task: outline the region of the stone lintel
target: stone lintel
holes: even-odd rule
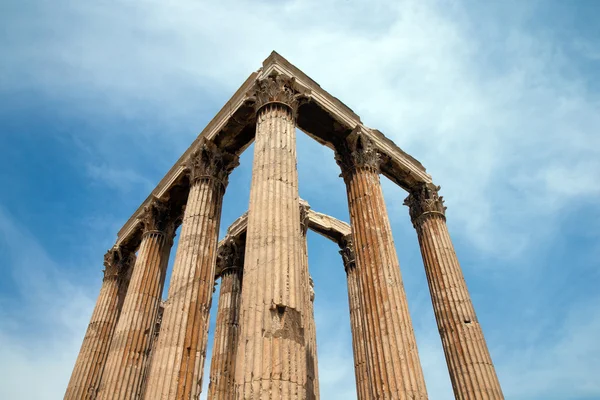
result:
[[[269,57],[265,60],[259,78],[263,78],[275,72],[287,75],[295,78],[297,84],[305,88],[311,100],[308,104],[300,108],[297,124],[299,128],[322,144],[335,150],[336,141],[343,139],[353,130],[360,125],[379,150],[386,156],[386,161],[382,166],[382,173],[394,182],[407,190],[419,182],[429,183],[432,179],[420,162],[402,150],[392,141],[384,136],[379,130],[366,127],[362,123],[359,116],[338,99],[327,92],[317,83],[280,55],[273,51]]]
[[[351,229],[350,225],[333,217],[308,209],[308,228],[313,231],[339,244],[344,237],[351,234]],[[218,242],[218,248],[221,248],[228,239],[235,239],[244,243],[247,226],[247,221],[248,213],[246,212],[233,222],[228,229],[225,238]],[[301,204],[308,206],[308,203],[304,200],[300,199]],[[220,275],[219,267],[217,266],[216,276]]]
[[[166,198],[174,186],[180,184],[185,174],[185,161],[198,146],[202,137],[212,141],[221,148],[233,154],[240,155],[254,140],[256,116],[253,101],[248,95],[258,79],[263,79],[272,74],[282,74],[295,79],[295,83],[302,88],[309,100],[298,108],[297,127],[322,144],[333,149],[359,126],[382,154],[381,173],[396,183],[409,191],[420,183],[431,183],[431,177],[418,161],[403,151],[392,141],[387,138],[378,130],[369,128],[363,125],[358,115],[336,98],[327,92],[317,83],[277,53],[273,52],[263,63],[263,67],[250,75],[230,99],[209,123],[167,173],[148,197],[133,214],[119,232],[116,244],[121,245],[129,242],[139,235],[140,228],[137,217],[152,198]]]
[[[241,143],[235,144],[233,134],[237,124],[237,134],[253,129],[254,125],[239,121],[243,117],[247,118],[246,114],[255,112],[250,105],[244,105],[247,99],[246,95],[259,75],[254,71],[202,131],[187,150],[181,156],[129,219],[118,233],[117,245],[125,242],[140,229],[137,218],[147,204],[154,198],[164,198],[172,187],[185,175],[185,162],[197,148],[203,137],[214,142],[222,148],[234,154],[240,155],[252,142],[253,136]],[[227,131],[226,135],[222,134]]]
[[[309,224],[309,229],[339,244],[344,236],[351,234],[351,229],[350,225],[333,217],[311,210],[308,211]]]

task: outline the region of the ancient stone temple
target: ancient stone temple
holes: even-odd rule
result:
[[[315,293],[309,271],[306,235],[310,229],[338,243],[347,281],[357,395],[358,399],[428,399],[427,391],[380,182],[382,174],[409,192],[405,201],[419,241],[435,315],[456,399],[503,399],[502,391],[446,226],[446,208],[437,187],[420,163],[375,129],[365,126],[355,113],[274,51],[233,95],[120,230],[114,247],[106,253],[103,284],[65,395],[65,399],[199,399],[206,358],[210,311],[215,283],[220,281],[220,288],[207,398],[212,400],[247,399],[319,399],[319,383],[316,330],[313,309]],[[296,152],[296,127],[333,151],[347,189],[349,224],[316,212],[299,197]],[[254,155],[248,211],[228,228],[226,237],[218,241],[222,203],[231,171],[238,165],[238,156],[254,141]],[[169,256],[177,227],[180,233],[166,299],[162,298]]]

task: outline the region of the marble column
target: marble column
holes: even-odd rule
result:
[[[176,226],[176,222],[167,203],[155,199],[145,208],[141,221],[144,232],[121,313],[115,330],[98,394],[98,399],[115,400],[134,399],[141,395],[142,380],[159,308],[165,275]]]
[[[315,297],[314,282],[309,275],[309,298],[307,302],[307,312],[306,333],[307,375],[307,400],[320,400],[319,384],[318,367],[317,346],[316,327],[314,316],[314,301]]]
[[[367,368],[365,335],[363,326],[364,316],[360,301],[360,294],[356,272],[356,267],[352,236],[348,235],[343,238],[339,244],[341,249],[340,253],[342,257],[347,278],[348,293],[353,350],[354,358],[355,377],[357,390],[357,400],[369,400],[373,398],[371,390]]]
[[[236,399],[306,399],[305,297],[303,292],[302,267],[303,240],[299,227],[300,221],[296,151],[295,109],[298,101],[293,80],[279,75],[269,77],[257,82],[255,97],[257,108],[257,116],[252,179],[250,197],[241,307],[241,330],[236,360]]]
[[[412,191],[405,201],[409,207],[411,219],[417,232],[429,286],[436,319],[456,399],[466,400],[483,399],[491,399],[495,400],[504,398],[499,381],[468,291],[465,280],[446,226],[445,209],[442,197],[437,194],[440,187],[421,185]]]
[[[222,203],[229,173],[238,165],[238,158],[221,150],[210,141],[203,140],[187,162],[186,166],[190,181],[190,190],[184,213],[179,242],[171,276],[161,329],[149,374],[145,399],[197,399],[201,391],[209,323],[209,315],[214,284],[218,237],[221,215]]]
[[[300,209],[301,231],[304,239],[303,260],[303,279],[305,282],[305,299],[306,317],[305,321],[306,329],[305,335],[306,339],[307,378],[307,383],[306,387],[307,393],[307,400],[316,400],[320,399],[319,390],[317,346],[316,328],[314,314],[314,301],[315,297],[314,284],[309,272],[307,235],[308,227],[308,211],[310,207],[306,204],[301,204]]]
[[[346,185],[356,261],[355,271],[359,289],[360,303],[363,308],[367,364],[369,379],[375,399],[427,399],[427,394],[422,369],[420,363],[413,329],[401,276],[399,265],[379,178],[380,157],[373,145],[358,127],[336,151],[336,159],[341,168]]]
[[[148,376],[150,368],[153,358],[154,352],[160,331],[163,316],[164,312],[164,303],[162,300],[159,305],[159,309],[156,318],[155,325],[147,359],[146,360],[146,364],[144,368],[144,375],[141,392],[142,396],[146,391],[148,380]]]
[[[217,262],[220,272],[221,280],[211,365],[210,374],[210,382],[208,390],[208,400],[233,400],[235,396],[234,386],[236,353],[239,333],[239,317],[242,286],[242,280],[245,245],[234,238],[227,238],[219,249]]]
[[[69,400],[94,399],[98,389],[117,321],[119,317],[131,274],[132,267],[135,260],[135,255],[126,249],[115,246],[107,252],[104,258],[104,278],[96,304],[87,330],[64,398]]]

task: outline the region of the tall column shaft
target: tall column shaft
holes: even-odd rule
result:
[[[161,329],[149,374],[145,399],[196,399],[200,395],[208,334],[209,315],[214,284],[216,254],[223,196],[225,190],[227,177],[238,158],[221,152],[212,142],[204,141],[188,162],[188,168],[191,185],[187,203],[185,208],[178,246],[165,307]]]
[[[174,229],[173,224],[166,221],[168,217],[167,205],[155,200],[146,210],[143,221],[145,226],[145,230],[119,320],[116,327],[98,394],[98,399],[113,400],[134,399],[140,395],[146,362],[157,316]]]
[[[308,211],[310,207],[306,204],[301,204],[300,212],[301,224],[301,229],[304,243],[302,260],[303,264],[303,278],[305,290],[305,307],[306,311],[305,322],[306,327],[305,336],[307,363],[307,383],[306,387],[307,393],[307,400],[317,400],[320,398],[319,387],[317,347],[316,327],[314,315],[314,301],[315,297],[314,284],[309,272],[307,235],[308,225]]]
[[[395,248],[379,178],[379,156],[371,143],[358,131],[351,134],[347,142],[348,147],[338,151],[337,160],[342,168],[342,173],[346,183],[356,260],[356,276],[359,283],[360,303],[363,308],[367,363],[367,368],[374,398],[379,399],[427,399],[427,393],[404,289]]]
[[[442,196],[438,196],[438,188],[422,186],[409,195],[405,203],[409,206],[412,220],[417,232],[427,277],[435,315],[456,399],[466,400],[485,399],[496,400],[504,398],[499,381],[469,294],[465,280],[447,229]]]
[[[296,147],[295,123],[290,105],[295,94],[283,77],[279,76],[259,82],[257,125],[249,210],[241,308],[241,327],[236,364],[236,399],[306,399],[305,298],[302,288],[302,252],[303,246],[300,225]]]
[[[355,257],[351,235],[343,239],[340,252],[343,258],[347,279],[349,306],[354,360],[355,376],[358,400],[369,400],[373,398],[369,381],[366,357],[366,343],[363,322],[365,318],[361,305],[359,283],[357,279]]]
[[[307,355],[307,400],[320,400],[318,366],[317,347],[316,326],[314,316],[314,290],[312,278],[310,278],[310,297],[307,303],[306,339]]]
[[[103,283],[73,371],[64,398],[70,400],[94,399],[96,395],[107,357],[109,348],[119,316],[129,281],[129,273],[131,269],[133,255],[126,251],[118,248],[113,248],[105,255],[105,267]]]
[[[235,362],[239,332],[239,319],[241,296],[242,291],[243,257],[244,246],[237,244],[234,239],[226,241],[220,251],[218,260],[221,268],[221,280],[211,365],[208,395],[208,400],[234,400],[235,396],[234,384],[235,374]]]
[[[140,392],[142,394],[142,398],[145,398],[144,394],[148,385],[148,377],[154,354],[154,350],[157,346],[156,345],[157,343],[163,316],[164,312],[164,302],[160,301],[159,307],[155,323],[155,326],[151,340],[151,343],[149,347],[149,351],[148,355],[144,369],[144,375],[142,383],[142,388]]]

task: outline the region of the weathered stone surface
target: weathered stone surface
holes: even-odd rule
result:
[[[154,353],[160,332],[160,330],[164,313],[164,301],[161,301],[159,305],[157,316],[155,322],[155,327],[154,329],[148,356],[146,360],[146,364],[144,368],[144,375],[142,384],[142,388],[140,393],[144,394],[148,385],[148,380],[149,370],[152,363]]]
[[[358,129],[351,135],[346,143],[336,153],[336,159],[342,170],[342,175],[346,183],[356,262],[355,271],[360,293],[360,304],[363,309],[367,369],[374,399],[427,399],[427,394],[399,266],[378,174],[380,158],[371,142]]]
[[[94,399],[96,395],[117,321],[121,312],[124,297],[128,286],[132,268],[135,261],[135,255],[125,249],[114,247],[106,253],[104,263],[105,267],[103,283],[82,345],[64,398],[69,400]]]
[[[307,212],[308,228],[309,229],[338,244],[345,236],[351,235],[351,230],[350,225],[346,223],[328,215],[320,213],[308,208]],[[227,230],[227,236],[233,238],[237,239],[246,234],[247,226],[247,212],[246,212],[233,222]],[[305,200],[299,199],[300,204],[308,204]],[[219,264],[217,264],[217,275],[219,275]],[[220,246],[225,242],[220,242],[219,245]]]
[[[309,275],[309,296],[307,304],[306,322],[307,330],[306,328],[307,380],[307,400],[311,399],[316,400],[320,399],[317,344],[316,328],[314,316],[314,302],[315,296],[314,283],[311,277]]]
[[[208,400],[233,400],[235,396],[235,363],[239,332],[239,320],[242,286],[243,266],[245,243],[237,239],[227,236],[219,247],[219,253],[217,262],[221,280],[213,347],[208,394]]]
[[[303,239],[299,228],[300,222],[295,126],[291,106],[279,103],[268,103],[258,111],[248,222],[241,308],[241,327],[236,364],[236,399],[265,399],[268,395],[272,399],[306,399],[305,298],[302,291],[302,267]]]
[[[383,174],[403,188],[412,188],[416,182],[431,182],[431,178],[420,163],[401,149],[378,130],[366,127],[352,110],[279,54],[274,52],[264,61],[261,69],[251,74],[203,130],[193,144],[166,174],[151,194],[162,198],[178,182],[185,171],[180,164],[193,152],[198,141],[204,138],[225,147],[231,153],[241,154],[253,140],[255,129],[255,108],[271,101],[290,102],[293,108],[297,108],[297,126],[316,140],[332,149],[352,131],[357,125],[361,126],[365,134],[371,139],[385,159],[381,167]],[[128,241],[138,230],[137,219],[144,206],[152,199],[150,195],[118,233],[118,244]],[[292,87],[296,90],[277,92],[266,90],[258,97],[256,91],[258,77],[260,82],[274,74],[280,77],[273,81],[265,81],[263,85],[269,84],[273,89],[277,89],[279,84],[288,88]],[[297,91],[302,91],[302,96],[296,97]],[[302,102],[306,103],[302,106],[297,106]]]
[[[309,272],[308,255],[307,231],[310,224],[310,206],[305,201],[301,201],[300,210],[300,228],[304,239],[303,258],[302,257],[303,266],[302,271],[303,275],[305,303],[305,311],[306,309],[305,320],[306,327],[305,334],[306,356],[307,367],[306,365],[307,379],[306,388],[308,400],[316,400],[320,398],[319,389],[318,368],[317,345],[316,329],[314,315],[314,301],[315,297],[314,284]]]
[[[357,400],[368,400],[374,398],[372,394],[367,367],[366,354],[366,342],[364,328],[364,324],[365,316],[361,304],[360,291],[356,273],[356,266],[352,235],[348,234],[341,239],[339,243],[341,249],[340,253],[342,257],[347,278],[348,293],[353,350],[355,374],[355,378],[357,389]]]
[[[114,334],[98,393],[98,399],[115,400],[133,399],[140,395],[146,362],[152,340],[155,323],[160,303],[160,298],[164,282],[167,263],[176,225],[175,220],[170,213],[168,205],[156,199],[146,208],[143,218],[145,230],[122,309]]]
[[[411,219],[417,231],[436,319],[456,399],[466,400],[483,399],[498,400],[504,398],[497,375],[490,356],[482,330],[477,318],[466,284],[447,229],[443,199],[438,193],[439,187],[423,185],[408,196],[405,202],[410,208]]]
[[[149,373],[145,399],[196,399],[200,395],[208,334],[209,314],[214,283],[216,254],[222,204],[228,175],[237,164],[237,158],[219,150],[215,145],[204,140],[186,163],[190,178],[191,186],[183,218],[182,227],[167,298],[161,328]]]
[[[367,128],[355,113],[274,51],[260,70],[250,76],[162,180],[119,232],[115,248],[139,249],[139,256],[129,276],[108,262],[104,282],[66,394],[65,399],[189,399],[199,397],[206,349],[208,322],[215,273],[223,277],[209,399],[319,399],[319,387],[312,289],[308,266],[305,234],[308,227],[340,244],[347,274],[358,399],[427,399],[427,395],[386,210],[379,181],[381,173],[411,193],[407,201],[420,242],[436,316],[456,397],[462,399],[502,399],[502,393],[445,225],[445,207],[423,166],[375,129]],[[295,140],[295,126],[335,151],[347,189],[352,226],[299,205]],[[249,213],[229,227],[228,236],[238,239],[247,234],[245,272],[226,267],[237,262],[229,258],[215,267],[216,245],[223,194],[231,167],[254,138],[255,151]],[[177,220],[170,213],[186,204],[185,219],[162,322],[157,319],[166,266]],[[119,260],[112,252],[109,260]]]

